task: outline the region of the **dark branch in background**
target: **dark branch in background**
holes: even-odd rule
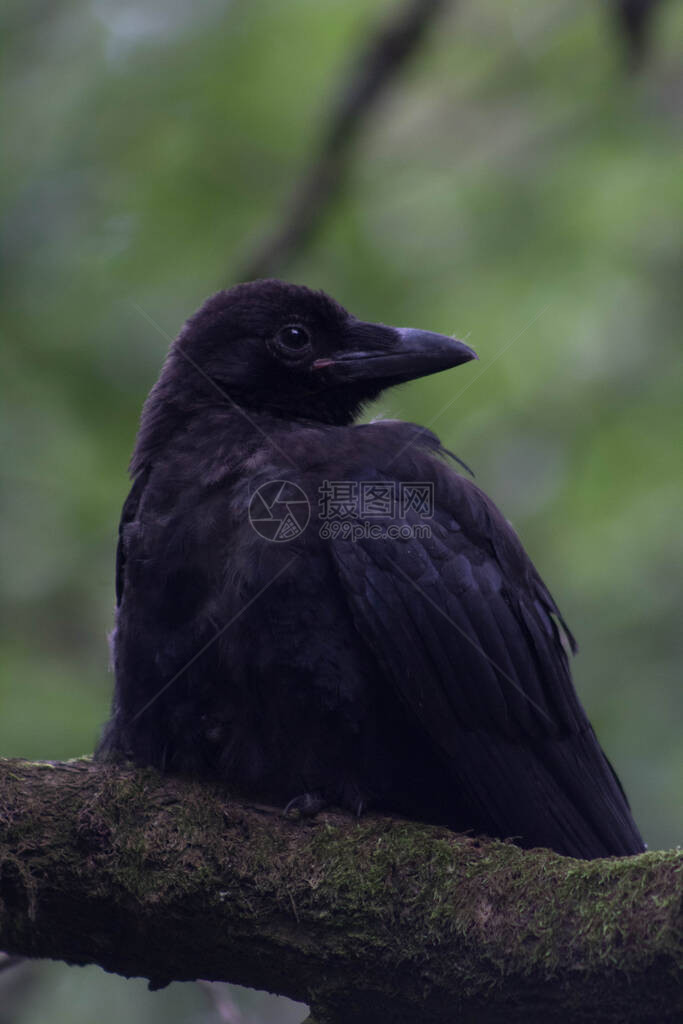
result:
[[[446,6],[448,0],[409,0],[377,32],[356,62],[350,80],[345,84],[333,106],[328,125],[319,147],[302,179],[296,187],[279,225],[259,246],[237,275],[239,281],[274,275],[301,249],[320,222],[343,182],[353,145],[378,100],[391,84],[417,48],[439,11]]]
[[[625,48],[628,71],[635,72],[640,69],[648,53],[656,16],[661,5],[661,0],[610,0],[617,27],[622,37]]]
[[[322,221],[330,205],[341,189],[355,142],[381,96],[392,84],[406,63],[418,48],[426,32],[449,0],[409,0],[377,32],[352,66],[351,78],[342,88],[331,110],[328,127],[303,176],[296,186],[278,225],[256,248],[235,276],[235,280],[249,280],[276,274],[301,250]],[[612,20],[623,42],[628,70],[634,73],[640,69],[648,53],[657,14],[662,0],[610,0]]]
[[[279,812],[231,797],[217,787],[125,766],[116,768],[83,760],[61,764],[0,760],[0,947],[15,955],[56,958],[75,964],[95,963],[120,974],[149,977],[156,988],[173,980],[220,979],[278,992],[310,1004],[316,1024],[463,1024],[660,1022],[683,1020],[683,851],[651,852],[636,857],[583,862],[542,850],[525,852],[507,843],[459,836],[442,829],[375,815],[360,820],[329,812],[313,822],[288,821]]]

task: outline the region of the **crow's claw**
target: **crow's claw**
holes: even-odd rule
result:
[[[310,793],[306,792],[289,801],[283,811],[283,816],[287,816],[294,811],[298,811],[300,816],[304,818],[313,817],[328,805],[328,801],[326,801],[320,793]]]

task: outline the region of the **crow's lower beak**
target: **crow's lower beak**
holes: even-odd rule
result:
[[[432,332],[407,328],[389,328],[383,325],[360,324],[358,333],[367,343],[354,350],[348,350],[333,354],[328,358],[315,360],[311,367],[315,371],[328,368],[339,381],[351,381],[377,379],[392,383],[404,382],[442,371],[478,358],[475,352],[460,340]],[[380,344],[373,344],[374,339],[369,327],[374,327],[375,335]]]

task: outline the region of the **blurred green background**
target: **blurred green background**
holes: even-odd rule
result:
[[[459,334],[480,352],[477,367],[413,383],[384,397],[372,412],[428,423],[476,471],[477,481],[511,518],[580,641],[574,677],[590,716],[631,797],[634,813],[651,847],[672,847],[683,840],[683,706],[679,684],[682,539],[682,199],[683,5],[663,4],[650,57],[638,76],[627,76],[605,3],[481,0],[451,4],[369,120],[353,156],[344,188],[311,241],[276,275],[326,289],[359,316]],[[0,754],[57,760],[92,750],[111,692],[106,635],[112,624],[115,533],[141,404],[159,369],[168,341],[208,293],[234,282],[257,242],[275,224],[326,123],[331,101],[378,22],[395,8],[397,0],[207,0],[191,5],[175,0],[13,0],[4,6],[5,68],[2,319]],[[30,964],[0,977],[0,1024],[162,1021],[292,1022],[303,1020],[305,1008],[219,987],[176,985],[160,994],[91,968]]]

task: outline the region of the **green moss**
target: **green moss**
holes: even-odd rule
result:
[[[586,998],[601,998],[601,986],[633,977],[656,977],[663,990],[683,960],[680,923],[683,855],[680,851],[646,853],[637,857],[586,862],[564,858],[546,850],[523,851],[510,843],[456,836],[446,830],[384,817],[367,817],[359,822],[331,812],[311,822],[287,821],[278,811],[235,800],[221,788],[124,766],[102,765],[81,759],[63,765],[1,764],[3,783],[0,805],[0,864],[24,893],[14,914],[18,948],[34,948],[35,933],[26,918],[27,900],[40,909],[46,876],[52,889],[81,893],[97,919],[102,910],[130,936],[131,918],[144,934],[164,932],[151,951],[148,942],[98,953],[98,963],[123,973],[144,970],[161,985],[171,977],[209,976],[269,987],[313,1003],[318,1021],[326,1021],[324,1007],[345,1005],[348,1019],[371,1020],[369,1007],[398,1021],[413,1021],[410,998],[424,1005],[425,1020],[439,1019],[443,1006],[505,1002],[512,987],[555,992],[561,981],[566,1005],[586,1006]],[[75,958],[82,963],[80,936],[74,937]],[[197,929],[188,948],[188,929]]]

